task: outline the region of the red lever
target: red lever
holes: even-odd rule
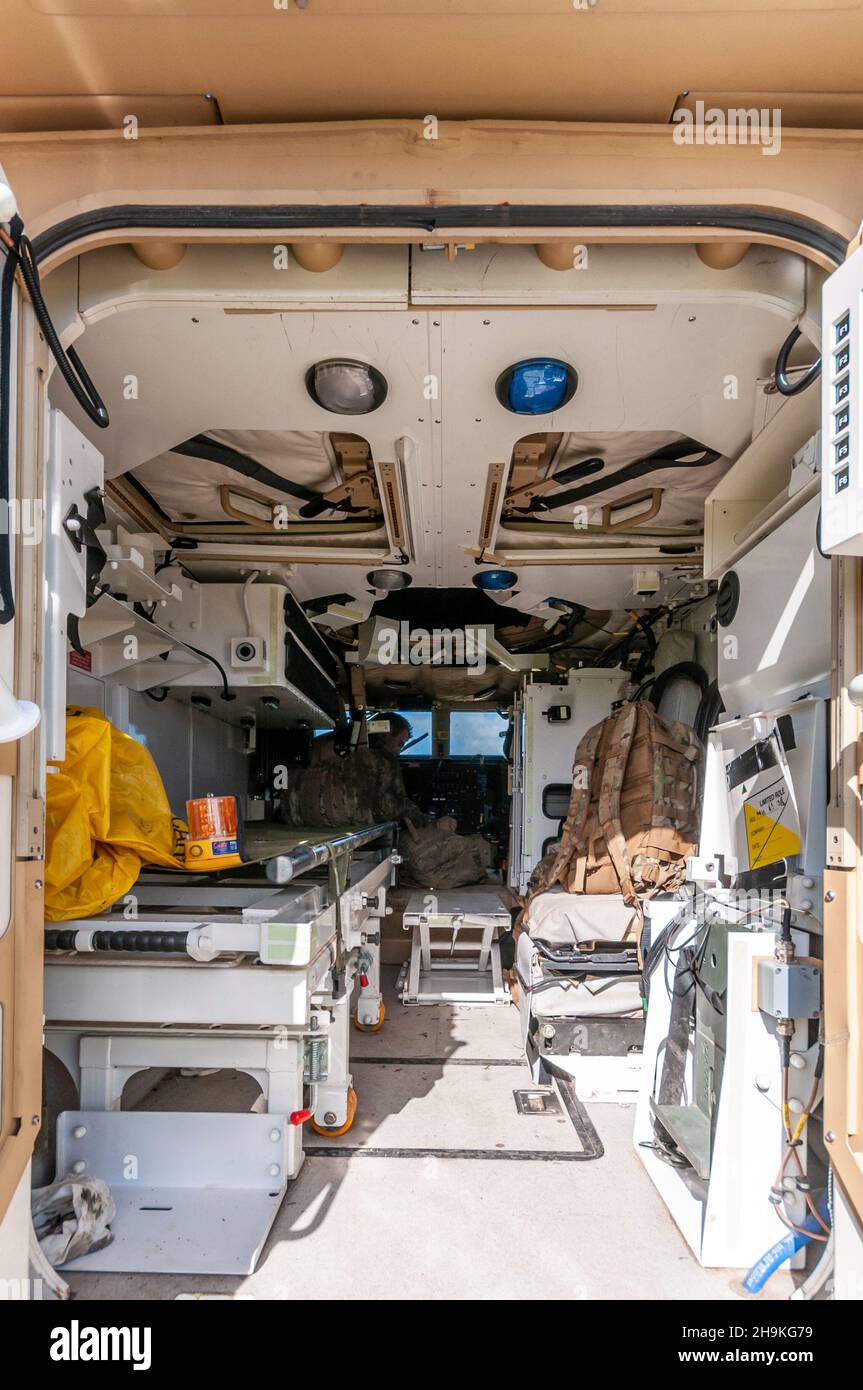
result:
[[[295,1126],[299,1126],[307,1121],[312,1117],[313,1113],[312,1109],[302,1109],[290,1113],[290,1123]]]
[[[361,973],[359,978],[361,987],[366,988],[369,983],[369,978],[365,973]]]

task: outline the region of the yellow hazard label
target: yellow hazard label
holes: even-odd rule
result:
[[[767,814],[759,805],[769,799],[762,794],[744,804],[745,829],[750,869],[769,865],[801,852],[801,840],[799,834],[789,826],[782,823],[782,812],[787,808],[792,811],[785,787],[785,799],[769,798],[773,802],[774,816]]]

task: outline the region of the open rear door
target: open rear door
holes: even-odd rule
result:
[[[863,1222],[863,893],[861,889],[861,712],[863,705],[863,457],[860,426],[863,413],[863,247],[858,247],[824,285],[822,304],[822,480],[821,545],[833,558],[833,703],[830,800],[825,881],[825,1139],[847,1199]]]
[[[43,514],[41,471],[45,361],[45,347],[35,329],[33,313],[21,294],[9,252],[0,247],[2,298],[0,321],[0,1281],[26,1280],[29,1221],[29,1165],[41,1117],[42,929],[43,829],[41,731],[37,723],[40,694],[41,565]]]

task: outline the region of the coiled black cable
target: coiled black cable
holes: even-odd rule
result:
[[[66,383],[81,408],[92,422],[100,428],[107,428],[110,422],[106,407],[74,348],[64,349],[56,332],[42,294],[40,277],[29,239],[26,235],[20,217],[16,216],[10,224],[14,249],[10,253],[20,267],[23,279],[39,324],[49,348]]]
[[[803,392],[817,379],[821,372],[821,364],[822,360],[820,355],[798,382],[794,383],[790,382],[787,375],[787,364],[791,349],[801,336],[801,331],[799,327],[795,326],[782,345],[777,356],[774,376],[776,388],[779,393],[787,397],[794,396]]]
[[[718,720],[725,708],[718,686],[718,680],[712,680],[703,696],[696,714],[694,727],[696,734],[702,743],[706,741],[709,731]]]
[[[14,254],[10,250],[5,260],[0,288],[0,507],[5,506],[7,510],[6,524],[0,537],[0,626],[9,623],[15,616],[15,605],[11,569],[12,530],[8,516],[11,473],[10,461],[11,379],[11,337],[12,299],[16,261]]]

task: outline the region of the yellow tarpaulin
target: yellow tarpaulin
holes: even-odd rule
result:
[[[47,778],[45,906],[48,921],[66,921],[99,914],[129,891],[144,865],[153,864],[182,869],[182,824],[174,819],[158,770],[148,750],[136,740],[118,730],[96,708],[67,709],[65,761]]]

